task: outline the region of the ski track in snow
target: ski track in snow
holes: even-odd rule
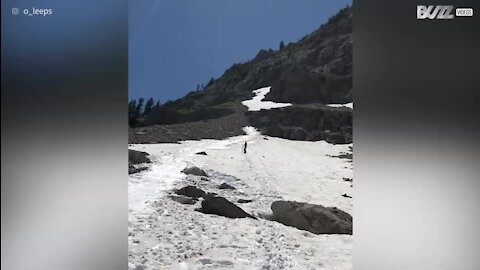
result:
[[[187,141],[177,144],[130,145],[130,148],[150,153],[153,161],[150,170],[129,176],[129,269],[325,269],[352,269],[351,253],[353,240],[352,235],[316,235],[264,219],[231,219],[214,215],[207,215],[193,210],[201,206],[199,201],[194,205],[184,205],[169,199],[170,190],[188,185],[195,185],[208,192],[215,192],[256,216],[271,213],[270,206],[273,201],[283,199],[300,201],[338,207],[352,214],[352,200],[341,196],[344,192],[351,195],[352,189],[349,182],[342,181],[343,177],[352,177],[352,164],[343,159],[330,157],[348,151],[348,145],[332,145],[325,142],[312,142],[294,141],[264,136],[251,127],[245,127],[246,135],[234,137],[224,140]],[[181,173],[182,168],[194,165],[206,170],[210,181]],[[237,190],[221,190],[216,187],[225,181]],[[242,204],[235,202],[240,198],[254,200],[250,203]],[[241,153],[244,141],[248,141],[247,154]],[[198,151],[206,151],[208,156],[194,155]]]
[[[278,103],[270,101],[263,101],[266,95],[270,92],[271,88],[272,87],[265,87],[252,91],[256,94],[252,99],[243,101],[242,100],[242,104],[248,107],[248,111],[259,111],[263,109],[268,109],[285,107],[293,105],[290,103]]]

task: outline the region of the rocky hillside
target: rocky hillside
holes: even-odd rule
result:
[[[154,143],[176,141],[176,137],[184,139],[217,138],[218,134],[213,128],[211,134],[205,128],[200,132],[191,131],[181,136],[166,136],[158,125],[169,125],[167,129],[170,134],[175,133],[175,126],[183,122],[183,128],[201,129],[198,120],[210,126],[230,126],[235,129],[223,133],[236,135],[238,126],[246,122],[260,129],[267,135],[297,140],[328,140],[333,143],[351,143],[352,110],[347,108],[330,108],[324,104],[345,104],[353,101],[352,90],[352,10],[348,7],[341,10],[318,29],[295,43],[290,43],[277,50],[260,50],[254,58],[246,63],[234,64],[219,78],[210,82],[202,91],[191,92],[184,97],[155,109],[134,128],[130,132],[130,142]],[[293,107],[249,112],[241,105],[241,101],[252,98],[253,90],[268,86],[272,86],[265,100],[293,103]],[[239,125],[223,122],[237,120]]]

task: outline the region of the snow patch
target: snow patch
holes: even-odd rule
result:
[[[243,131],[248,135],[252,136],[259,135],[260,133],[255,127],[249,126],[247,126],[243,128]]]
[[[247,106],[249,111],[259,111],[263,109],[269,110],[268,109],[285,107],[293,105],[290,103],[278,103],[270,101],[263,101],[266,95],[270,92],[271,88],[271,85],[270,87],[266,87],[258,89],[252,92],[256,94],[252,99],[243,101],[242,102],[243,105]]]
[[[353,109],[353,101],[352,103],[340,104],[328,104],[325,106],[332,107],[346,107],[352,109]]]

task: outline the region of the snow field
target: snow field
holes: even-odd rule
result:
[[[151,169],[129,177],[130,212],[129,217],[129,269],[164,269],[352,269],[352,250],[353,238],[349,235],[316,235],[264,219],[231,219],[213,215],[207,215],[193,210],[201,205],[198,201],[196,205],[183,205],[168,198],[171,189],[193,184],[207,192],[214,192],[236,204],[248,212],[258,216],[271,213],[270,206],[273,201],[282,199],[321,204],[325,206],[335,206],[352,214],[352,200],[341,196],[345,193],[351,195],[352,189],[349,182],[342,181],[343,177],[352,178],[352,165],[348,160],[332,157],[349,150],[347,145],[333,145],[323,142],[293,141],[263,136],[252,127],[245,127],[246,135],[234,137],[224,140],[187,141],[177,144],[131,145],[132,149],[149,152],[153,158]],[[184,167],[194,165],[206,170],[210,181],[205,181],[195,176],[187,176],[180,172]],[[218,190],[218,185],[224,182],[234,186],[237,190]],[[237,199],[250,199],[254,202],[243,204],[237,203]],[[242,148],[244,141],[248,142],[247,154],[243,154]],[[206,151],[208,156],[194,154],[200,151]]]

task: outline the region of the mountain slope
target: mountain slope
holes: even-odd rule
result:
[[[348,7],[341,10],[318,29],[295,43],[291,43],[278,50],[262,50],[249,62],[233,65],[219,78],[210,82],[203,91],[191,92],[184,97],[155,109],[138,125],[143,126],[130,130],[130,141],[134,143],[142,143],[171,142],[184,139],[219,138],[242,134],[241,126],[248,122],[268,135],[297,140],[326,140],[333,143],[351,143],[352,110],[347,108],[332,108],[324,105],[329,104],[343,104],[352,102],[352,10]],[[252,91],[267,86],[273,86],[264,99],[276,102],[294,103],[290,107],[252,112],[247,112],[246,107],[241,105],[241,101],[249,99],[253,96]],[[225,128],[219,131],[214,126],[220,126]],[[173,136],[164,136],[168,133]]]

